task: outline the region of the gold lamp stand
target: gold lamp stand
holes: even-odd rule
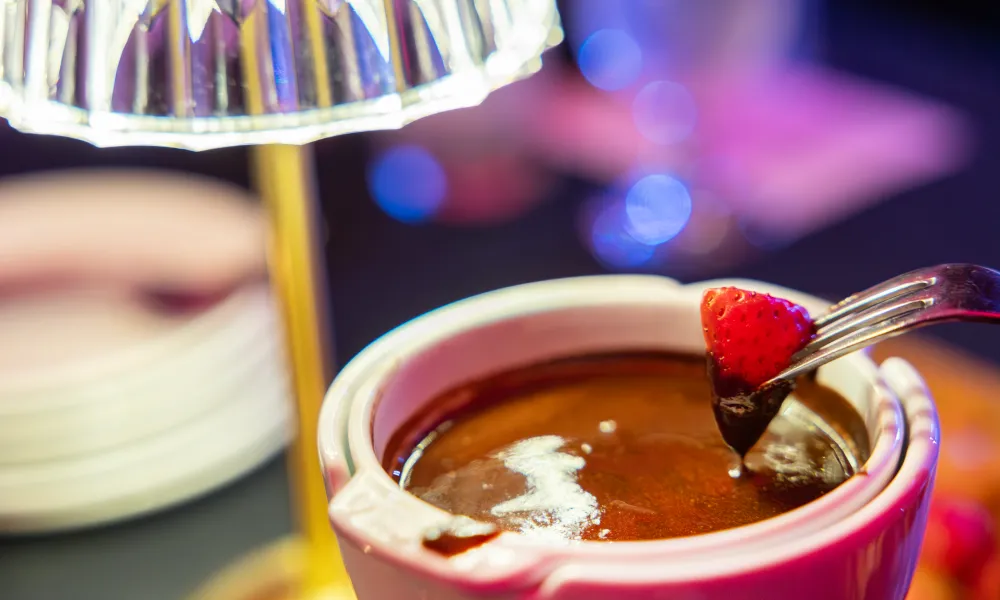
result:
[[[319,270],[323,262],[315,224],[321,223],[312,174],[312,154],[308,146],[268,145],[253,148],[253,162],[256,184],[270,219],[269,259],[272,284],[284,317],[299,431],[288,453],[293,507],[300,534],[254,553],[224,571],[193,596],[192,600],[345,600],[355,597],[327,517],[326,496],[313,436],[326,386],[332,375],[325,279]]]

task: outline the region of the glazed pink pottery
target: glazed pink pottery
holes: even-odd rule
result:
[[[861,473],[814,502],[763,522],[710,534],[668,540],[635,542],[552,542],[507,532],[479,547],[448,559],[422,546],[423,533],[456,518],[401,490],[380,464],[389,436],[440,392],[495,372],[558,357],[617,350],[665,350],[693,353],[704,352],[698,306],[704,288],[730,284],[773,293],[820,312],[826,303],[793,291],[753,281],[718,281],[687,285],[654,276],[599,276],[535,283],[497,291],[452,304],[397,328],[360,353],[342,372],[330,389],[320,417],[319,446],[330,502],[330,517],[359,600],[738,600],[904,600],[919,552],[938,453],[939,429],[935,409],[918,374],[902,360],[892,359],[879,368],[863,353],[848,356],[820,369],[819,379],[853,404],[869,428],[870,456]]]

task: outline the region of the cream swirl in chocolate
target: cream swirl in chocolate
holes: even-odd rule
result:
[[[841,450],[815,429],[791,424],[780,416],[745,459],[750,472],[740,472],[739,459],[720,436],[712,410],[712,394],[701,357],[651,353],[626,353],[568,359],[508,372],[452,390],[431,404],[455,408],[457,399],[467,399],[465,406],[441,417],[430,432],[404,427],[389,446],[385,467],[411,493],[444,510],[525,535],[553,540],[619,541],[657,539],[700,534],[752,523],[803,505],[829,492],[853,473]],[[823,404],[844,401],[827,389],[805,384],[796,392]]]

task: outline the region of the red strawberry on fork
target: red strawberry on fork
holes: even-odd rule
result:
[[[791,364],[792,357],[815,336],[815,327],[807,311],[799,305],[767,294],[731,287],[708,289],[703,296],[701,314],[708,359],[708,368],[714,391],[713,408],[720,431],[727,444],[743,457],[759,439],[794,386],[790,383],[763,385]]]

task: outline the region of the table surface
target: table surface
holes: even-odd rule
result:
[[[1000,265],[1000,248],[995,229],[1000,220],[1000,130],[1000,48],[994,40],[972,40],[962,32],[928,30],[923,26],[834,11],[827,21],[830,42],[826,57],[832,65],[936,97],[964,110],[972,118],[981,142],[972,166],[953,177],[904,194],[786,248],[723,274],[767,280],[835,298],[905,270],[938,262],[961,261]],[[318,144],[317,161],[342,165],[337,171],[321,170],[321,188],[337,191],[337,198],[324,197],[330,227],[329,264],[340,363],[356,353],[370,340],[399,323],[439,305],[486,290],[539,279],[598,273],[602,270],[578,243],[572,212],[586,185],[568,181],[557,197],[514,223],[484,230],[461,230],[435,226],[412,228],[389,220],[367,200],[362,177],[344,174],[364,173],[365,138],[353,136]],[[222,566],[291,531],[284,465],[280,458],[225,489],[170,511],[117,526],[77,534],[20,540],[0,540],[0,597],[21,600],[178,600]],[[0,175],[56,168],[106,166],[157,166],[225,177],[246,184],[245,151],[231,150],[196,155],[158,150],[96,150],[76,142],[22,136],[0,130]],[[950,326],[934,332],[987,358],[1000,361],[1000,348],[976,326]],[[903,209],[911,215],[901,226],[897,217]]]

